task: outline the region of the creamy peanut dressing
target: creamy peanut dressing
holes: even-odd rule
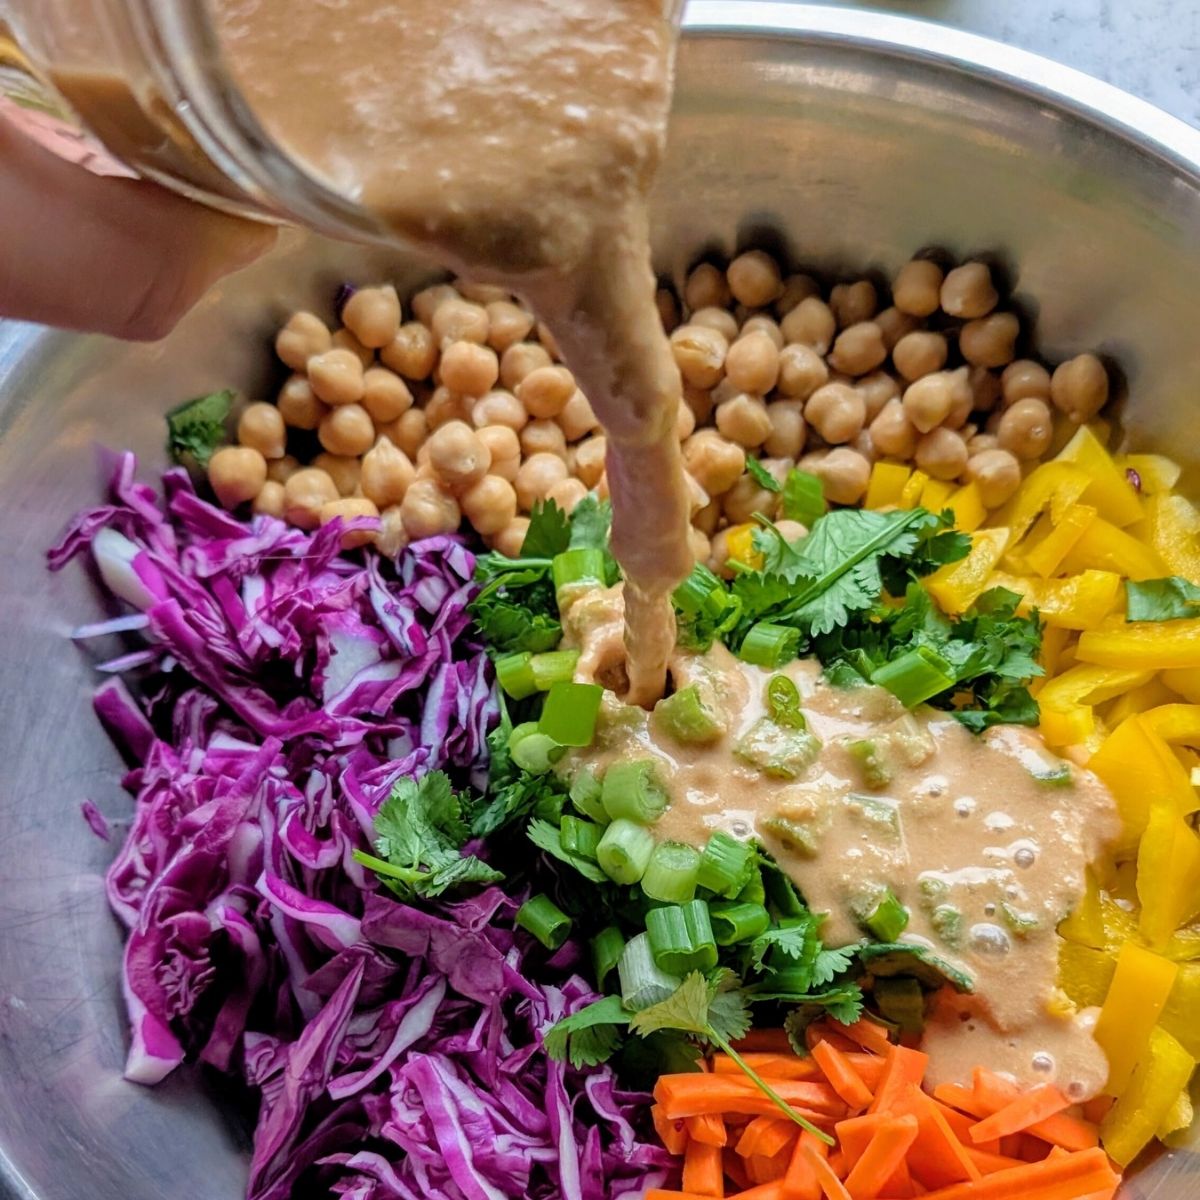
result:
[[[615,760],[653,758],[673,802],[655,827],[657,836],[701,847],[714,830],[759,838],[800,889],[813,910],[827,914],[821,934],[829,945],[845,945],[862,939],[861,916],[887,887],[911,913],[902,941],[922,945],[975,980],[972,995],[940,991],[921,1046],[931,1054],[931,1081],[970,1082],[972,1067],[982,1064],[1029,1084],[1055,1079],[1076,1100],[1098,1093],[1106,1078],[1107,1063],[1091,1032],[1095,1013],[1062,1014],[1056,989],[1059,921],[1081,900],[1087,866],[1117,834],[1114,802],[1098,779],[1051,756],[1033,731],[1003,726],[977,738],[946,713],[908,714],[890,694],[874,686],[848,690],[830,687],[814,662],[793,662],[783,670],[797,684],[809,730],[822,742],[818,758],[791,779],[772,778],[735,756],[736,745],[766,716],[765,687],[771,673],[741,662],[719,645],[702,655],[679,653],[670,662],[675,687],[694,685],[723,726],[721,736],[708,746],[681,745],[650,716],[607,695],[595,746],[573,754],[565,769],[588,765],[600,774]],[[619,588],[583,593],[566,609],[564,644],[581,648],[577,678],[601,679],[620,654],[621,598]],[[850,745],[865,742],[882,748],[891,778],[872,787]]]
[[[436,254],[443,264],[480,281],[496,282],[524,296],[550,328],[608,435],[608,476],[614,511],[613,546],[628,582],[628,698],[646,704],[660,696],[675,632],[669,592],[689,571],[688,502],[675,426],[681,381],[655,309],[645,197],[661,154],[672,83],[674,32],[659,0],[314,0],[208,0],[233,75],[251,108],[273,138],[317,176],[377,214],[393,231]]]

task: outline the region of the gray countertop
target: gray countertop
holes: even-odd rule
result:
[[[826,0],[831,6],[875,9],[942,22],[1042,54],[1105,80],[1155,104],[1194,125],[1200,125],[1200,4],[1195,0],[873,0],[868,4],[851,0]]]

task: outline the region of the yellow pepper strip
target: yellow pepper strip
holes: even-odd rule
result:
[[[1143,723],[1154,731],[1168,743],[1181,743],[1191,746],[1200,746],[1200,705],[1167,703],[1144,712],[1142,716]]]
[[[1200,1021],[1196,1018],[1200,1010],[1200,963],[1184,963],[1179,966],[1178,974],[1160,1018],[1161,1026],[1180,1041],[1194,1058],[1200,1057]]]
[[[746,523],[732,527],[726,531],[729,558],[755,569],[761,569],[764,561],[762,554],[754,548],[752,537],[757,525],[753,523]]]
[[[917,506],[925,486],[931,479],[924,471],[914,470],[903,487],[898,505],[902,509],[911,509]]]
[[[1129,1083],[1135,1067],[1146,1047],[1178,974],[1178,965],[1132,942],[1127,942],[1118,953],[1114,976],[1095,1027],[1094,1037],[1106,1054],[1109,1065],[1109,1074],[1105,1092],[1119,1097]]]
[[[1152,454],[1130,454],[1116,457],[1115,461],[1119,470],[1134,470],[1140,478],[1142,495],[1147,496],[1169,491],[1177,484],[1182,472],[1180,465],[1163,456]]]
[[[956,490],[948,500],[946,506],[954,512],[954,526],[964,532],[972,532],[980,527],[987,515],[987,509],[984,503],[977,483],[971,482]]]
[[[1128,717],[1171,702],[1175,697],[1158,676],[1152,676],[1149,681],[1130,690],[1115,700],[1106,710],[1105,719],[1112,725],[1117,725]]]
[[[932,512],[939,513],[946,507],[950,497],[957,489],[955,484],[937,479],[931,479],[924,484],[918,504]]]
[[[1089,629],[1081,634],[1077,649],[1077,660],[1106,666],[1156,670],[1185,667],[1200,667],[1200,618],[1169,621],[1128,623],[1123,621],[1105,622],[1104,627]]]
[[[1098,884],[1092,871],[1088,870],[1086,874],[1086,884],[1084,894],[1077,906],[1058,926],[1058,933],[1064,939],[1097,949],[1104,949],[1106,942],[1104,916]]]
[[[1155,1135],[1159,1140],[1165,1140],[1175,1134],[1190,1128],[1194,1117],[1194,1109],[1187,1087],[1181,1090],[1157,1128]]]
[[[1177,930],[1200,906],[1200,838],[1177,809],[1172,798],[1155,797],[1150,806],[1148,822],[1138,847],[1137,862],[1137,886],[1141,909],[1138,926],[1140,935],[1153,947],[1166,947]]]
[[[1089,568],[1112,571],[1135,580],[1160,578],[1169,573],[1163,559],[1156,550],[1106,520],[1097,518],[1090,522],[1061,561],[1061,568],[1070,574]]]
[[[1097,705],[1117,697],[1148,682],[1153,676],[1153,672],[1125,669],[1118,669],[1082,664],[1070,668],[1047,681],[1039,694],[1039,702],[1054,707],[1063,707],[1073,704]]]
[[[1165,493],[1149,497],[1145,502],[1146,518],[1138,530],[1144,539],[1167,564],[1168,573],[1180,576],[1200,586],[1200,511],[1187,499],[1176,494]]]
[[[1064,673],[1068,668],[1063,661],[1072,633],[1059,627],[1047,627],[1044,631],[1042,640],[1041,663],[1047,674],[1034,682],[1040,686],[1044,686],[1060,673]]]
[[[964,559],[944,566],[927,578],[924,585],[945,613],[955,614],[965,611],[991,583],[991,576],[1009,540],[1009,530],[1002,528],[989,528],[972,533],[972,548]]]
[[[1192,668],[1179,669],[1163,671],[1160,677],[1163,683],[1177,695],[1194,704],[1200,704],[1200,669]]]
[[[1178,962],[1187,962],[1193,960],[1200,959],[1200,932],[1185,928],[1177,932],[1163,951],[1164,956]]]
[[[1025,596],[1019,611],[1025,613],[1036,607],[1046,624],[1080,631],[1095,629],[1120,600],[1121,578],[1115,573],[1097,570],[1085,570],[1079,574],[1064,578],[1043,580],[1025,576],[1018,577],[996,572],[987,586],[1003,586]]]
[[[864,503],[866,508],[876,510],[893,506],[900,506],[904,487],[912,474],[912,469],[901,464],[879,461],[873,466]]]
[[[1058,973],[1058,985],[1078,1008],[1100,1007],[1109,993],[1116,966],[1114,957],[1103,951],[1074,942],[1063,940],[1059,946]]]
[[[1092,707],[1080,705],[1069,705],[1062,708],[1052,707],[1042,703],[1039,698],[1040,719],[1039,731],[1043,739],[1050,747],[1058,749],[1083,743],[1095,732],[1095,717]]]
[[[1094,432],[1087,426],[1082,426],[1058,455],[1055,461],[1074,464],[1084,470],[1091,480],[1083,498],[1085,502],[1095,505],[1106,519],[1121,528],[1142,519],[1143,509],[1137,493],[1123,471],[1116,464]]]
[[[1151,1140],[1188,1083],[1195,1064],[1190,1054],[1165,1030],[1154,1028],[1150,1034],[1146,1053],[1134,1070],[1129,1085],[1106,1116],[1101,1126],[1101,1137],[1106,1152],[1122,1167],[1128,1166]]]
[[[1059,498],[1068,506],[1077,502],[1091,483],[1087,472],[1066,462],[1052,461],[1038,466],[1022,483],[1013,498],[995,512],[994,524],[1011,529],[1013,545],[1020,541],[1043,511]]]
[[[1076,505],[1065,514],[1060,522],[1052,525],[1036,543],[1024,551],[1024,559],[1028,569],[1043,577],[1054,575],[1068,554],[1082,538],[1098,514],[1094,507],[1086,505]],[[1049,521],[1044,516],[1041,521]]]

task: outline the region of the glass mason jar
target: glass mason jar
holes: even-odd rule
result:
[[[224,67],[205,5],[199,0],[0,0],[0,98],[75,131],[75,138],[94,137],[114,157],[137,173],[216,208],[261,220],[295,223],[334,237],[357,240],[385,240],[387,231],[369,212],[318,179],[280,149],[255,118]]]

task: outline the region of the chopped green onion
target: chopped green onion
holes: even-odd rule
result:
[[[896,942],[909,923],[909,911],[890,890],[885,888],[870,910],[865,914],[863,922],[870,933],[881,942],[889,943]]]
[[[606,566],[604,552],[596,548],[574,548],[558,554],[552,559],[552,577],[557,592],[572,584],[583,583],[604,585],[606,581]]]
[[[888,690],[908,708],[912,708],[953,686],[958,681],[953,665],[941,655],[925,646],[920,646],[873,670],[871,682]]]
[[[825,676],[830,685],[836,688],[846,690],[863,687],[868,681],[866,677],[852,665],[844,659],[840,659],[825,669]]]
[[[555,741],[539,731],[537,722],[525,722],[513,728],[509,736],[508,749],[513,762],[521,769],[534,774],[542,774],[548,772],[553,764],[565,751]]]
[[[715,939],[719,946],[729,946],[752,940],[768,929],[770,922],[770,916],[763,904],[736,901],[711,906],[709,915]]]
[[[612,819],[625,818],[647,826],[657,821],[667,807],[668,797],[658,781],[655,763],[647,758],[640,760],[616,762],[609,766],[602,781],[602,803]]]
[[[749,842],[739,840],[722,831],[717,831],[711,835],[701,855],[698,870],[697,881],[700,886],[728,899],[735,899],[750,880],[755,858],[755,850]]]
[[[777,673],[769,678],[765,691],[768,714],[773,722],[787,728],[802,730],[807,729],[807,723],[800,707],[800,693],[794,681],[785,674]]]
[[[783,486],[781,508],[784,517],[798,522],[808,528],[826,512],[826,504],[822,482],[820,478],[808,472],[793,468],[788,472]]]
[[[819,851],[818,828],[802,820],[775,816],[762,822],[763,830],[776,836],[788,852],[810,859],[816,859]]]
[[[952,950],[961,947],[963,931],[963,916],[959,909],[949,904],[939,904],[933,910],[930,916],[930,923],[940,939]]]
[[[600,685],[567,681],[559,681],[551,685],[538,724],[538,730],[562,746],[585,747],[592,743],[604,689]]]
[[[775,668],[795,658],[799,647],[799,631],[794,628],[760,620],[747,633],[737,654],[745,662],[768,668]]]
[[[886,758],[880,751],[878,743],[871,739],[859,739],[845,743],[846,751],[860,767],[864,782],[869,786],[875,788],[885,787],[892,781],[893,772]]]
[[[646,917],[646,929],[656,964],[664,971],[682,976],[694,970],[707,971],[716,966],[718,955],[707,904],[701,900],[694,900],[684,905],[671,904],[649,910]]]
[[[572,803],[580,813],[601,825],[607,825],[610,818],[601,801],[602,787],[594,772],[588,767],[583,767],[576,774],[570,784],[569,795]]]
[[[764,876],[760,867],[752,866],[750,878],[737,897],[738,902],[764,905],[766,898]]]
[[[603,834],[603,828],[597,824],[567,814],[561,818],[560,833],[563,848],[570,853],[595,861],[597,857],[597,849]]]
[[[687,617],[706,616],[710,617],[717,616],[728,607],[731,599],[722,581],[704,564],[696,564],[688,576],[675,590],[672,596],[673,606]]]
[[[647,828],[628,819],[617,818],[607,827],[597,848],[597,861],[602,870],[616,883],[626,885],[636,884],[642,877],[655,849],[655,839]]]
[[[1001,916],[1006,926],[1015,934],[1020,937],[1024,937],[1041,927],[1038,917],[1030,912],[1023,912],[1006,902],[1001,902],[1000,907]]]
[[[618,927],[609,925],[593,938],[591,945],[592,960],[598,989],[603,992],[607,978],[616,967],[623,953],[626,943]]]
[[[661,970],[655,962],[648,935],[643,932],[630,940],[625,947],[618,963],[622,1002],[625,1008],[632,1011],[638,1011],[669,998],[678,988],[683,980]]]
[[[572,920],[547,896],[539,893],[522,905],[515,917],[517,925],[529,932],[548,949],[557,950],[564,944],[571,932]]]
[[[497,659],[495,665],[497,681],[505,694],[514,699],[523,699],[535,694],[538,690],[534,677],[532,666],[533,654],[527,651],[505,655]]]
[[[690,685],[659,701],[654,708],[653,717],[663,730],[679,742],[687,744],[704,744],[712,742],[721,736],[722,728],[714,716],[703,703],[696,685]]]
[[[909,977],[876,978],[873,989],[875,1003],[881,1015],[904,1032],[919,1033],[923,1030],[925,1021],[925,995],[917,980]]]
[[[554,683],[572,680],[580,652],[574,649],[565,651],[550,651],[534,655],[531,664],[534,680],[539,691],[548,691]]]
[[[733,746],[733,753],[738,758],[772,778],[795,779],[817,760],[823,743],[807,730],[783,728],[767,718],[761,718]]]
[[[690,846],[680,842],[661,842],[655,849],[641,879],[642,889],[649,898],[671,904],[681,904],[689,902],[695,894],[700,853]]]

